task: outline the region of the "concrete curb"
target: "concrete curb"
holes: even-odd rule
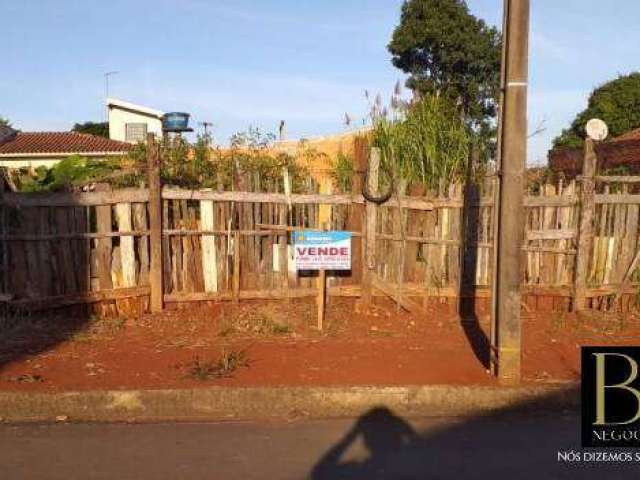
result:
[[[181,421],[243,419],[294,418],[298,417],[325,418],[357,416],[376,406],[386,406],[402,416],[438,416],[487,415],[497,412],[521,411],[576,410],[579,402],[579,385],[566,383],[513,387],[455,386],[446,385],[370,387],[366,386],[340,387],[209,388],[182,390],[100,391],[53,393],[0,393],[0,417],[7,422],[52,421],[61,415],[72,421]]]

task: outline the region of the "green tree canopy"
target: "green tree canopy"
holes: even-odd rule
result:
[[[388,46],[394,65],[409,75],[407,86],[419,94],[446,93],[457,103],[461,105],[469,123],[473,126],[486,126],[496,114],[496,106],[499,86],[501,55],[501,37],[498,31],[470,13],[465,0],[406,0],[402,7],[400,23],[396,28]]]
[[[0,126],[6,126],[10,127],[11,125],[10,121],[6,118],[0,115]]]
[[[94,122],[89,121],[82,123],[77,123],[73,126],[72,131],[80,133],[84,133],[109,138],[109,124],[106,122]]]
[[[587,108],[577,115],[569,127],[553,140],[553,147],[580,147],[583,143],[585,136],[585,124],[592,118],[599,118],[607,123],[610,137],[615,137],[640,127],[640,72],[635,72],[628,75],[621,76],[595,89],[590,95]]]

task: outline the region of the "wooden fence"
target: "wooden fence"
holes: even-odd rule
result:
[[[368,202],[359,194],[291,194],[285,180],[274,192],[191,190],[164,188],[161,193],[161,301],[178,302],[255,299],[285,299],[317,295],[317,280],[313,273],[293,270],[291,232],[298,229],[319,229],[324,225],[354,233],[352,272],[329,274],[328,296],[357,296],[388,295],[409,309],[424,307],[429,301],[448,301],[455,307],[458,298],[473,298],[486,303],[490,295],[492,268],[494,178],[489,177],[465,188],[461,184],[442,185],[437,191],[394,197],[381,206]],[[152,216],[149,189],[124,189],[112,191],[37,194],[5,193],[0,201],[0,248],[2,300],[26,308],[44,308],[93,303],[100,312],[126,312],[144,309],[152,287]],[[640,196],[629,186],[640,182],[636,177],[591,177],[539,186],[525,197],[526,222],[523,228],[523,290],[528,308],[540,308],[540,301],[567,308],[577,299],[586,299],[578,308],[609,304],[621,285],[626,294],[634,293],[630,267],[636,257]],[[582,220],[590,209],[594,217],[588,226]],[[588,268],[576,271],[581,262]],[[595,189],[584,189],[592,181]]]

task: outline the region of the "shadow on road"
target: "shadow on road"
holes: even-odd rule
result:
[[[571,389],[475,418],[443,421],[440,425],[420,433],[407,422],[385,407],[374,409],[360,417],[343,438],[327,451],[312,469],[310,476],[313,480],[390,479],[427,479],[512,478],[525,479],[602,478],[603,473],[615,473],[614,478],[637,478],[638,464],[569,464],[557,462],[558,450],[580,450],[580,424],[577,410],[553,415],[544,414],[546,410],[556,408],[559,401],[568,395],[578,399],[578,388]]]

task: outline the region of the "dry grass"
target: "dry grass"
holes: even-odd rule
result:
[[[220,357],[216,360],[205,361],[196,356],[191,363],[187,365],[186,372],[186,376],[193,379],[201,381],[230,377],[239,368],[249,366],[249,361],[245,351],[229,350],[231,351],[223,351]]]
[[[219,330],[218,335],[222,337],[234,335],[263,336],[275,336],[291,334],[295,332],[295,327],[308,324],[310,312],[303,306],[297,306],[293,308],[273,303],[265,305],[253,306],[249,305],[240,307],[233,307],[223,310],[218,319]]]

